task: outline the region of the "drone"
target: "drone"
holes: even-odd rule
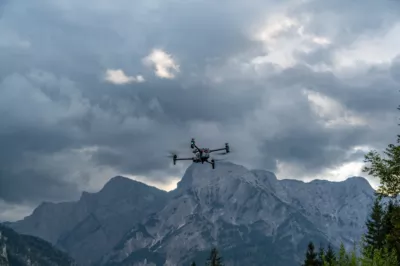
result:
[[[224,155],[230,152],[230,148],[228,143],[225,143],[225,147],[223,148],[218,149],[200,148],[196,145],[195,140],[193,137],[191,140],[191,144],[190,146],[194,155],[193,157],[187,158],[178,158],[177,154],[172,154],[173,164],[176,165],[176,161],[182,160],[181,161],[187,160],[192,161],[195,163],[200,163],[204,164],[204,162],[208,163],[212,165],[212,169],[215,169],[215,162],[219,160],[217,159],[210,159],[210,153],[220,151],[225,151],[216,154],[223,155]]]

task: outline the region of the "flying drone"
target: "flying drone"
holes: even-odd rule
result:
[[[189,160],[194,162],[195,163],[200,163],[204,164],[204,162],[208,163],[212,165],[212,169],[215,169],[215,162],[219,160],[211,158],[210,160],[210,153],[220,151],[225,151],[216,154],[223,155],[224,155],[230,152],[230,148],[228,143],[225,143],[225,148],[215,149],[204,148],[200,148],[196,145],[195,140],[193,137],[191,140],[191,146],[190,146],[194,155],[193,157],[187,158],[180,158],[175,154],[170,155],[173,159],[173,164],[176,165],[176,161],[182,160]]]

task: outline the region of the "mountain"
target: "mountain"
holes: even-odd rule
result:
[[[66,250],[83,265],[177,265],[187,265],[194,259],[199,263],[203,262],[212,246],[218,246],[227,265],[263,265],[268,261],[277,266],[289,266],[297,264],[304,256],[304,251],[310,239],[315,243],[339,245],[342,241],[348,246],[359,240],[365,229],[364,225],[374,198],[374,191],[365,179],[358,177],[350,178],[342,182],[333,182],[316,180],[309,183],[293,180],[278,180],[273,173],[263,170],[249,170],[244,167],[227,162],[221,163],[214,169],[198,164],[192,164],[187,170],[175,190],[167,193],[134,181],[120,177],[112,179],[99,193],[91,194],[92,201],[88,200],[89,194],[85,193],[78,203],[45,204],[37,208],[32,215],[12,225],[17,231],[38,235],[55,243]],[[142,196],[136,200],[128,200],[134,191]],[[126,200],[125,208],[114,203],[115,198],[121,201]],[[124,230],[117,230],[119,224],[123,225]],[[105,193],[105,187],[114,187]],[[123,181],[124,185],[112,185]],[[153,199],[147,202],[146,197]]]
[[[51,244],[36,237],[18,234],[13,230],[5,226],[0,224],[0,265],[3,266],[73,266],[77,265],[68,255],[54,248]]]
[[[156,215],[149,217],[148,221],[135,227],[111,253],[104,257],[100,264],[109,265],[129,265],[145,251],[157,254],[157,261],[164,254],[167,265],[179,265],[188,264],[197,255],[200,262],[205,256],[197,250],[209,250],[213,244],[218,246],[228,265],[261,265],[267,261],[274,261],[274,265],[293,265],[303,258],[306,245],[311,239],[316,243],[339,245],[342,240],[348,246],[359,240],[364,230],[364,224],[373,200],[373,190],[365,179],[354,177],[342,182],[332,182],[317,180],[309,183],[293,180],[278,180],[273,173],[261,170],[250,171],[243,167],[229,163],[220,163],[215,170],[195,164],[189,167],[167,205]],[[156,261],[152,261],[157,265],[162,265]]]
[[[144,184],[121,176],[113,177],[98,193],[90,193],[84,192],[78,202],[52,203],[43,203],[28,217],[11,225],[16,231],[37,236],[53,244],[66,251],[81,264],[88,265],[97,260],[104,254],[110,251],[133,225],[149,214],[159,211],[164,205],[168,196],[166,192]]]
[[[361,177],[352,177],[342,182],[332,182],[324,180],[316,180],[306,183],[296,180],[282,180],[278,181],[274,175],[265,171],[260,170],[252,172],[269,185],[278,197],[298,210],[306,216],[323,231],[327,234],[330,240],[334,244],[339,245],[343,241],[348,248],[352,248],[353,241],[358,241],[365,229],[365,224],[366,218],[369,214],[374,200],[374,191],[367,180]]]

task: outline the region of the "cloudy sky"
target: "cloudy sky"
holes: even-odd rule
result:
[[[228,159],[250,168],[272,169],[280,178],[344,180],[348,176],[360,174],[364,153],[370,149],[381,149],[394,140],[397,132],[400,76],[400,2],[393,0],[279,0],[214,1],[210,0],[118,0],[57,0],[1,0],[0,9],[0,220],[15,220],[27,215],[41,201],[76,200],[82,191],[97,191],[113,175],[124,175],[167,189],[172,189],[188,165],[183,163],[173,167],[167,155],[169,150],[188,151],[190,138],[195,137],[200,145],[216,147],[229,140],[234,152]]]

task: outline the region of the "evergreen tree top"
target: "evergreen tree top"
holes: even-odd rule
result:
[[[205,265],[208,266],[224,266],[222,258],[219,254],[218,250],[214,247],[215,248],[212,248],[210,255]]]
[[[309,242],[305,260],[303,264],[303,266],[318,266],[318,262],[317,255],[315,251],[315,247],[313,243],[314,242]]]

